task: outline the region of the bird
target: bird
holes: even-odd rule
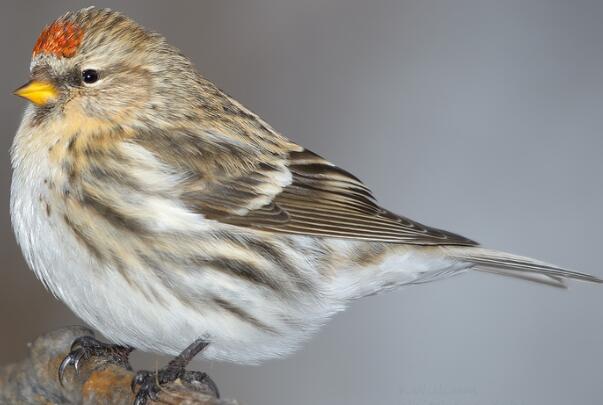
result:
[[[279,133],[264,120],[206,79],[186,56],[163,37],[115,10],[91,7],[64,14],[44,28],[33,49],[30,71],[31,80],[14,92],[29,101],[11,147],[12,177],[10,205],[14,233],[27,263],[44,285],[88,325],[101,332],[110,344],[85,336],[77,339],[59,369],[61,382],[67,369],[92,356],[111,351],[117,361],[125,361],[133,349],[176,356],[166,367],[154,372],[139,371],[133,381],[138,405],[156,397],[161,385],[182,377],[188,362],[199,353],[210,359],[249,365],[290,354],[336,314],[357,299],[401,287],[425,283],[473,271],[485,271],[562,287],[566,278],[599,283],[602,279],[526,257],[486,248],[467,237],[425,225],[381,207],[368,187],[354,175]]]

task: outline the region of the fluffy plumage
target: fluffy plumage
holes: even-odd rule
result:
[[[354,176],[277,133],[268,124],[203,78],[183,55],[157,34],[148,32],[128,18],[108,10],[90,8],[67,14],[52,24],[36,46],[31,66],[32,79],[52,84],[59,92],[49,103],[28,107],[14,142],[12,157],[14,171],[11,195],[11,212],[16,235],[30,266],[47,287],[83,319],[113,341],[144,350],[175,354],[200,336],[212,342],[203,354],[211,358],[251,363],[289,353],[337,311],[343,310],[350,300],[403,285],[431,281],[477,267],[557,284],[565,277],[598,282],[597,278],[528,259],[477,247],[477,243],[456,234],[428,227],[379,207],[369,189]],[[92,84],[82,82],[82,71],[92,69],[99,73],[100,80]]]

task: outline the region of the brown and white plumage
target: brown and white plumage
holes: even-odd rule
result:
[[[351,300],[401,285],[426,282],[477,268],[558,284],[564,277],[599,282],[597,278],[525,258],[481,248],[468,238],[426,226],[380,208],[369,189],[354,176],[275,132],[270,126],[198,74],[190,62],[158,34],[149,33],[129,19],[113,11],[88,8],[60,18],[38,43],[32,62],[32,79],[51,84],[57,93],[28,108],[11,150],[14,170],[11,198],[11,211],[16,234],[27,261],[43,282],[81,317],[115,342],[150,351],[176,353],[201,336],[212,342],[204,353],[207,357],[242,362],[253,362],[287,354]],[[100,80],[92,84],[82,83],[80,72],[91,69],[100,73]]]

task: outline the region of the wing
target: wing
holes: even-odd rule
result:
[[[265,231],[316,236],[423,245],[460,245],[473,246],[477,243],[456,234],[426,226],[381,208],[370,191],[358,178],[276,133],[265,123],[231,99],[220,98],[221,105],[219,112],[200,120],[204,127],[142,134],[133,140],[152,152],[169,167],[180,175],[182,187],[180,197],[187,206],[206,217],[223,223]]]
[[[452,245],[478,245],[474,242],[461,236],[445,231],[429,227],[395,214],[378,206],[370,190],[356,177],[308,150],[292,152],[288,155],[287,166],[291,174],[291,183],[285,187],[268,203],[243,215],[228,213],[220,216],[208,215],[208,217],[230,224],[275,232],[387,242],[427,245],[447,244]],[[207,213],[202,207],[198,207],[201,212]]]

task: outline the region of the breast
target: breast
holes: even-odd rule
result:
[[[66,283],[74,283],[73,277],[69,280],[68,272],[71,266],[70,261],[74,259],[78,250],[77,244],[67,235],[64,223],[61,218],[63,209],[62,204],[54,198],[50,192],[51,185],[56,183],[56,171],[49,162],[48,154],[39,149],[30,149],[29,153],[13,158],[13,171],[10,202],[12,222],[17,241],[29,266],[37,276],[54,294],[62,299],[66,298]]]
[[[13,151],[13,178],[11,190],[11,215],[16,236],[28,264],[45,285],[81,318],[112,341],[149,351],[175,354],[199,337],[208,336],[212,342],[205,355],[212,358],[245,362],[253,362],[287,353],[296,347],[343,305],[338,298],[329,295],[329,279],[320,273],[318,266],[320,249],[307,243],[297,244],[283,236],[274,236],[229,225],[221,225],[187,209],[178,199],[177,180],[144,149],[125,144],[121,151],[95,155],[96,166],[74,168],[67,160],[55,159],[70,151],[71,140],[49,135],[35,140],[28,131],[20,131]],[[131,162],[123,176],[123,162]]]
[[[66,207],[63,196],[70,193],[65,169],[55,157],[68,148],[68,140],[55,134],[51,129],[32,128],[28,123],[28,116],[32,114],[29,110],[25,115],[24,122],[16,135],[12,150],[12,161],[13,171],[10,202],[12,223],[16,238],[28,265],[47,288],[56,296],[64,302],[79,316],[93,326],[98,326],[103,315],[99,309],[106,305],[107,297],[102,295],[105,289],[98,279],[98,263],[68,226]],[[114,287],[120,287],[117,282]]]

